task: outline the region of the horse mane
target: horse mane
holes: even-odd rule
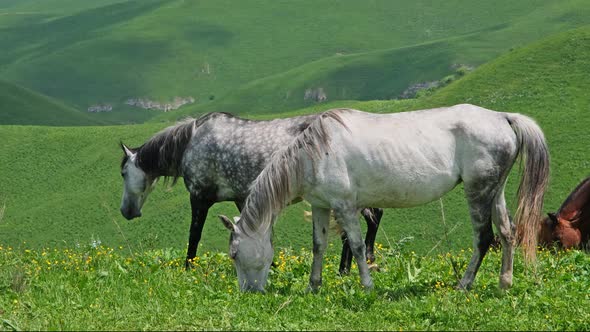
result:
[[[137,153],[137,166],[141,168],[144,172],[156,177],[165,176],[166,180],[172,176],[174,185],[181,175],[180,170],[181,161],[187,146],[195,131],[199,127],[209,120],[222,116],[234,117],[232,114],[220,112],[206,113],[197,119],[192,118],[188,118],[162,130],[153,136],[141,146],[131,150]],[[129,158],[124,156],[121,166],[122,168]]]
[[[570,194],[566,199],[561,206],[558,211],[559,216],[567,220],[572,221],[578,218],[579,214],[590,208],[590,177],[588,177],[579,184]]]
[[[301,151],[314,163],[329,147],[330,136],[325,127],[325,121],[332,119],[340,123],[343,127],[347,128],[339,114],[347,109],[335,109],[324,112],[319,116],[288,145],[274,154],[271,160],[255,180],[250,187],[250,193],[246,199],[239,224],[246,235],[250,236],[259,231],[266,232],[272,225],[274,218],[288,203],[301,194],[304,171]]]

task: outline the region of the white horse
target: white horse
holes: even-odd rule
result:
[[[225,226],[232,231],[230,253],[234,260],[241,290],[264,290],[273,253],[271,239],[272,227],[275,217],[285,205],[296,197],[302,197],[312,204],[314,254],[309,288],[314,291],[321,285],[322,262],[327,243],[327,233],[330,208],[346,233],[359,269],[362,286],[372,288],[373,284],[365,258],[365,248],[356,216],[361,207],[401,208],[418,206],[440,198],[462,181],[473,225],[473,254],[465,273],[458,286],[464,288],[470,287],[493,238],[492,222],[497,226],[502,244],[502,263],[499,286],[506,288],[512,285],[514,242],[513,226],[506,208],[504,190],[507,177],[518,155],[522,155],[524,167],[518,193],[518,208],[515,216],[516,224],[522,224],[526,257],[534,261],[536,246],[536,233],[549,173],[549,155],[543,132],[533,120],[523,115],[497,112],[472,105],[457,105],[452,107],[393,114],[375,114],[347,109],[330,110],[319,117],[291,144],[276,153],[254,182],[238,221],[235,225],[226,217],[221,218]]]

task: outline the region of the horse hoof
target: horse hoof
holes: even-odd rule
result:
[[[319,291],[320,287],[318,286],[316,286],[308,285],[305,292],[309,294],[317,294]]]
[[[362,288],[366,293],[370,293],[374,291],[374,286],[371,282],[371,284],[367,286],[362,286]]]
[[[368,265],[369,270],[371,271],[378,272],[380,271],[380,267],[376,264],[372,263],[373,264]]]

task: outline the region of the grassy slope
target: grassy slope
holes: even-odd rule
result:
[[[78,111],[50,97],[48,97],[11,83],[0,81],[0,125],[19,124],[44,125],[54,126],[59,125],[77,126],[82,125],[97,125],[104,122],[100,120]]]
[[[493,13],[496,20],[494,25],[482,24],[468,33],[459,33],[435,40],[431,39],[424,43],[417,39],[401,47],[385,48],[357,53],[333,54],[329,56],[280,73],[249,82],[212,103],[194,105],[173,113],[161,114],[155,120],[180,118],[184,115],[213,111],[228,111],[243,114],[251,114],[281,112],[316,104],[313,100],[303,100],[307,89],[323,88],[329,100],[358,100],[395,99],[410,85],[421,82],[438,80],[451,73],[457,64],[478,65],[496,57],[512,48],[526,44],[541,37],[570,28],[590,23],[590,8],[583,2],[577,1],[537,4],[526,13],[509,15],[503,12]],[[473,16],[488,13],[484,7]]]
[[[286,103],[285,107],[302,107],[300,92],[308,85],[326,84],[331,97],[360,99],[387,98],[398,93],[403,86],[391,70],[382,72],[382,66],[394,63],[393,69],[415,64],[411,56],[405,55],[406,63],[396,59],[398,53],[385,51],[477,32],[477,37],[448,49],[444,41],[441,48],[421,54],[420,59],[435,55],[437,60],[422,65],[420,70],[403,71],[406,82],[440,78],[454,61],[478,64],[513,46],[568,27],[588,23],[587,7],[581,0],[555,1],[532,1],[468,2],[456,0],[433,4],[427,0],[398,3],[383,0],[364,3],[352,0],[339,3],[336,11],[332,2],[246,1],[129,1],[125,2],[101,1],[100,6],[84,8],[71,1],[53,0],[52,8],[29,1],[5,9],[0,19],[0,48],[7,51],[0,53],[0,71],[5,78],[84,108],[96,102],[120,103],[128,97],[144,96],[159,99],[190,95],[205,105],[212,95],[218,99],[244,84],[251,88],[242,99],[242,89],[227,102],[250,110],[269,104],[284,107],[278,100],[291,90],[294,104]],[[256,98],[273,87],[279,89],[257,103]],[[128,121],[137,115],[122,109],[122,121]],[[320,74],[310,74],[318,67],[317,60],[326,65]],[[15,21],[15,14],[34,10],[32,14]],[[257,83],[249,83],[269,76],[260,92]],[[298,85],[292,88],[291,75],[297,74]],[[351,55],[336,59],[336,53]],[[284,77],[278,83],[273,75]],[[368,52],[368,58],[356,55]],[[67,8],[59,13],[55,8]],[[460,51],[471,50],[468,55]],[[106,115],[117,119],[115,114]]]
[[[150,197],[144,208],[144,216],[138,221],[128,222],[119,216],[118,209],[121,187],[118,168],[121,155],[118,145],[119,138],[132,145],[138,145],[161,128],[162,124],[95,128],[51,128],[6,126],[0,127],[0,135],[5,143],[0,151],[0,172],[4,178],[0,193],[0,208],[6,205],[4,218],[0,223],[0,238],[6,243],[17,245],[25,241],[31,246],[80,242],[88,243],[94,235],[110,246],[128,242],[135,247],[170,247],[181,248],[185,246],[189,221],[188,197],[181,183],[168,192],[161,185]],[[335,103],[330,105],[350,106],[377,112],[389,112],[468,102],[503,111],[520,112],[535,117],[547,134],[553,160],[551,185],[547,199],[547,209],[555,209],[578,182],[587,175],[590,157],[586,145],[585,130],[590,124],[585,112],[590,108],[590,101],[585,97],[590,88],[590,78],[587,74],[590,68],[590,28],[586,27],[549,38],[540,43],[515,50],[443,89],[431,97],[416,101],[384,101]],[[438,201],[419,208],[386,211],[378,241],[386,244],[408,236],[415,236],[406,249],[426,253],[439,241],[444,227],[441,221],[440,203]],[[470,247],[471,226],[462,193],[459,188],[443,199],[448,230],[452,230],[450,246],[456,248]],[[277,225],[276,242],[278,246],[308,247],[312,239],[299,234],[311,234],[311,224],[300,221],[304,205],[300,204],[290,208]],[[227,202],[212,209],[204,234],[203,247],[226,250],[227,234],[214,215],[219,213],[236,214],[236,208]],[[507,192],[509,200],[514,197],[518,176],[512,174]],[[320,110],[315,108],[292,113],[288,115]],[[438,245],[437,250],[447,250],[447,243]]]

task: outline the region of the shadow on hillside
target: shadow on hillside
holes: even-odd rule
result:
[[[0,45],[5,50],[12,50],[12,52],[3,52],[0,59],[4,64],[17,61],[23,56],[27,56],[29,59],[47,55],[88,39],[95,33],[100,34],[100,31],[108,27],[128,21],[147,12],[154,10],[161,5],[161,1],[135,1],[115,4],[87,10],[77,14],[53,19],[40,20],[33,24],[21,25],[15,27],[0,29]]]

